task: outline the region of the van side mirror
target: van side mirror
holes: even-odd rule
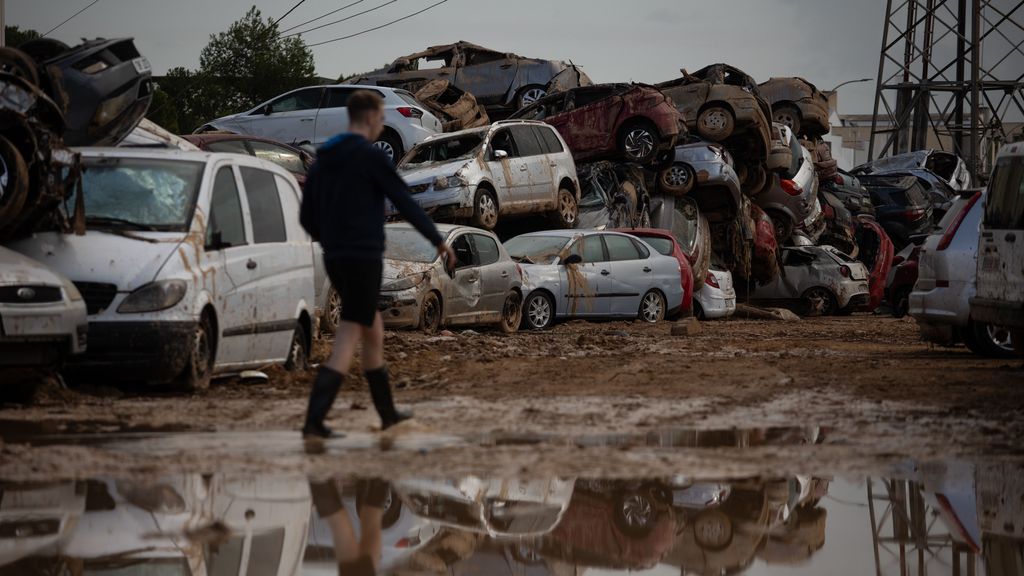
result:
[[[561,259],[560,264],[564,266],[569,265],[573,265],[582,263],[583,259],[579,254],[570,254],[565,257]]]
[[[493,151],[493,158],[496,160],[500,160],[508,157],[509,156],[508,152],[504,150],[497,149]]]

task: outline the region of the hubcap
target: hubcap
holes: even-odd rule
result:
[[[1001,326],[988,325],[986,328],[989,339],[996,347],[1009,352],[1013,352],[1014,350],[1011,334],[1009,329]]]
[[[482,194],[478,202],[481,221],[488,227],[493,227],[497,219],[497,214],[496,207],[493,200],[489,194]]]
[[[640,528],[645,527],[649,523],[652,511],[652,505],[648,500],[638,495],[630,495],[622,502],[622,515],[627,525],[634,528]]]
[[[646,322],[655,322],[660,318],[662,307],[660,298],[657,294],[651,293],[644,297],[643,308],[643,317]]]
[[[540,88],[532,88],[524,93],[522,97],[522,103],[524,107],[530,105],[534,103],[538,100],[546,96],[546,91]]]
[[[678,165],[674,165],[668,169],[665,178],[667,184],[673,187],[681,187],[685,186],[689,183],[690,179],[689,171],[684,166]]]
[[[714,110],[704,115],[704,125],[709,128],[715,131],[723,131],[727,123],[724,111],[718,110]]]
[[[824,316],[832,315],[834,311],[832,308],[830,295],[820,289],[815,289],[810,293],[809,298],[812,302],[820,300],[821,302],[821,314]]]
[[[650,132],[642,128],[637,128],[630,131],[627,135],[625,142],[625,149],[628,154],[634,158],[645,158],[653,151],[655,146],[654,137]]]
[[[395,160],[395,151],[392,145],[385,141],[381,140],[374,143],[374,146],[384,151],[391,160]]]
[[[542,297],[532,299],[529,308],[528,315],[531,325],[538,327],[545,326],[548,322],[551,313],[548,301]]]
[[[794,118],[789,114],[781,113],[776,116],[776,121],[783,124],[792,130],[794,123]]]
[[[560,211],[563,221],[567,224],[574,224],[576,217],[576,205],[571,196],[567,193],[563,193],[560,198]]]
[[[342,311],[342,305],[340,295],[336,290],[332,289],[330,294],[328,306],[328,312],[329,318],[333,326],[338,326],[341,320],[340,316]]]

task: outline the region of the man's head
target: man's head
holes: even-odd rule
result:
[[[349,115],[350,131],[362,134],[369,140],[374,141],[378,139],[384,130],[384,117],[383,100],[377,93],[367,90],[358,90],[350,96],[347,102],[347,107]]]

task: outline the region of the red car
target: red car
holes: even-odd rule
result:
[[[859,254],[857,259],[864,263],[870,269],[869,289],[870,299],[865,311],[873,311],[879,306],[885,297],[888,274],[893,264],[894,252],[894,245],[882,227],[872,218],[862,216],[858,218],[860,227],[858,235]]]
[[[307,171],[313,162],[313,156],[309,153],[302,149],[265,138],[237,134],[219,133],[186,134],[182,137],[202,150],[212,152],[221,152],[245,154],[270,161],[293,173],[301,188],[305,183]]]
[[[751,218],[754,222],[754,247],[751,262],[751,278],[763,285],[769,283],[779,274],[778,253],[778,244],[775,234],[775,227],[773,221],[760,207],[753,203],[749,203]]]
[[[556,127],[572,151],[576,160],[590,160],[618,157],[628,161],[646,163],[653,161],[660,152],[673,149],[680,131],[681,116],[670,100],[657,89],[649,85],[617,83],[580,87],[548,96],[512,115],[514,119],[541,120]]]
[[[673,234],[669,230],[641,228],[634,229],[617,229],[613,231],[629,234],[642,239],[662,255],[675,257],[680,265],[683,299],[680,311],[683,315],[692,315],[693,301],[694,279],[689,257]]]
[[[893,258],[891,277],[886,288],[886,300],[890,303],[892,315],[897,318],[902,318],[908,313],[909,305],[909,296],[913,289],[918,277],[919,261],[921,246],[911,244]]]

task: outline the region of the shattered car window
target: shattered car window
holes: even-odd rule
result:
[[[409,262],[429,263],[433,262],[438,258],[437,249],[417,231],[412,228],[388,228],[386,234],[386,243],[385,258],[388,259]]]
[[[556,262],[568,241],[566,237],[552,236],[519,236],[505,243],[505,248],[513,259],[518,262],[538,264],[550,264]]]
[[[1024,158],[1000,158],[993,173],[989,189],[989,197],[987,201],[985,220],[986,226],[996,229],[1024,229]]]
[[[198,162],[133,158],[109,158],[87,161],[82,180],[87,222],[108,224],[167,231],[186,231],[190,225],[204,165]]]
[[[439,140],[419,146],[414,153],[404,164],[423,164],[433,162],[443,162],[473,158],[483,141],[483,132],[463,135],[458,137]]]

